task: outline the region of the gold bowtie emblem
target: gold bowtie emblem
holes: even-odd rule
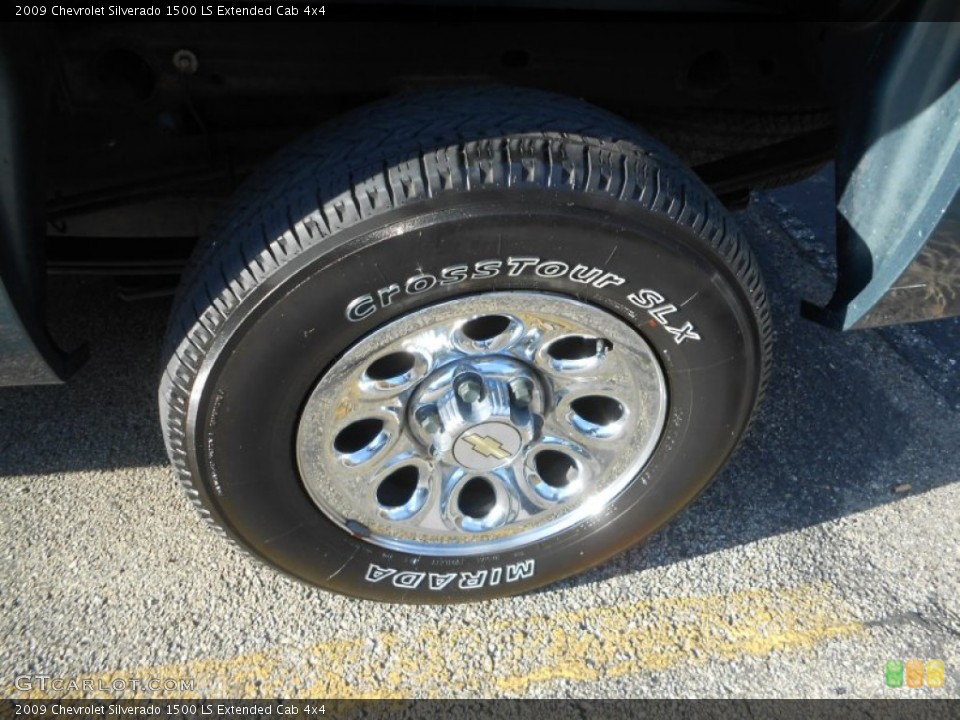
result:
[[[471,433],[464,436],[464,440],[479,454],[485,457],[494,457],[501,460],[508,458],[511,454],[504,447],[502,443],[492,436],[482,436],[475,433]]]

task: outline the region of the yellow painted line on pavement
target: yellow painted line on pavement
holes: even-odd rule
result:
[[[648,600],[489,621],[478,627],[458,623],[458,609],[453,608],[445,620],[401,634],[385,633],[300,646],[281,646],[224,659],[199,659],[182,663],[87,675],[74,680],[89,679],[106,688],[117,678],[177,678],[193,680],[195,691],[142,693],[151,697],[251,697],[376,698],[495,696],[523,695],[533,685],[561,679],[590,682],[748,656],[761,657],[776,651],[809,649],[828,640],[866,632],[829,583],[774,589],[754,589],[738,593]],[[99,692],[56,692],[56,696],[99,696]],[[6,687],[5,696],[37,695]]]

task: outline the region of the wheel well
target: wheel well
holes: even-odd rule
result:
[[[691,166],[708,164],[828,127],[832,117],[811,69],[809,31],[801,25],[785,23],[718,23],[715,19],[657,23],[639,15],[636,22],[551,23],[549,16],[541,23],[438,22],[353,25],[349,31],[335,25],[235,24],[227,34],[199,24],[84,24],[50,26],[45,39],[57,83],[48,126],[48,234],[54,238],[196,237],[239,183],[262,160],[306,130],[374,99],[432,86],[471,83],[500,83],[535,88],[582,98],[632,120],[662,140]],[[457,43],[466,31],[483,43]]]

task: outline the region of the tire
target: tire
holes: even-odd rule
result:
[[[173,311],[159,395],[166,448],[182,484],[205,518],[241,547],[288,575],[338,593],[389,602],[438,603],[473,601],[528,591],[594,566],[653,533],[701,492],[734,452],[762,396],[770,361],[770,318],[756,263],[730,217],[699,181],[655,141],[615,116],[581,102],[525,89],[485,87],[432,92],[373,104],[315,132],[283,152],[249,182],[194,258]],[[417,433],[447,465],[417,465],[397,481],[378,447],[420,447],[408,437]],[[477,401],[450,360],[465,343],[475,343],[464,367],[479,368]],[[544,339],[569,326],[588,339],[586,359]],[[569,398],[597,388],[617,396],[596,401],[613,412],[599,420]],[[549,485],[548,427],[575,435],[557,440],[563,475]],[[445,440],[450,427],[466,427],[482,406],[502,420]],[[385,387],[393,411],[354,422]],[[516,483],[540,484],[501,487],[494,462],[514,463]],[[507,342],[529,348],[529,364],[495,354]],[[384,518],[397,508],[458,523]],[[466,338],[470,318],[479,316],[492,327]],[[436,409],[449,413],[434,427],[418,414]],[[575,500],[555,500],[570,482]],[[488,474],[466,489],[470,473]],[[598,341],[595,326],[614,339]]]

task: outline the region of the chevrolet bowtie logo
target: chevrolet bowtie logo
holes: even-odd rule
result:
[[[501,460],[508,458],[510,454],[504,447],[502,443],[492,436],[482,436],[475,433],[471,433],[463,436],[463,438],[477,453],[486,457],[494,457]]]

